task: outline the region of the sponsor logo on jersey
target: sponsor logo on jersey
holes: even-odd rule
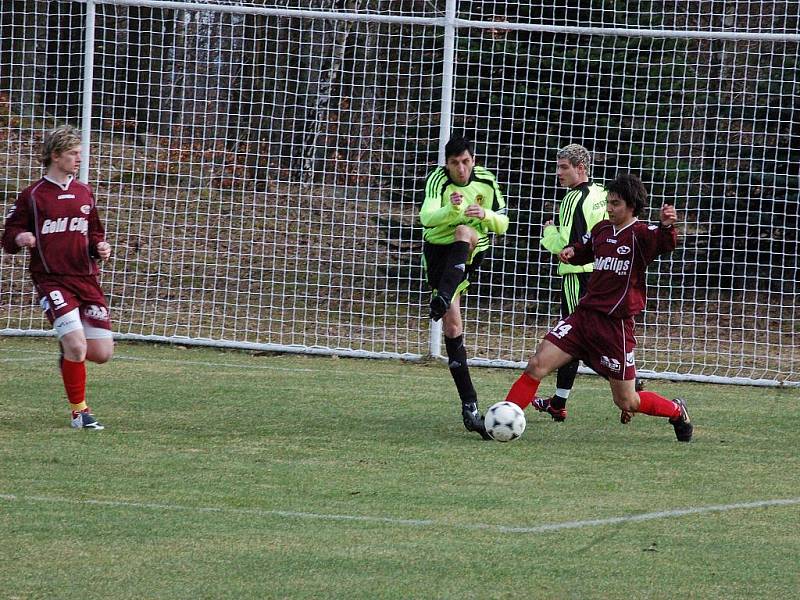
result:
[[[46,234],[59,233],[67,231],[76,231],[85,235],[88,230],[88,222],[86,218],[82,217],[63,217],[55,219],[46,219],[42,225],[41,234],[46,235]]]
[[[594,270],[599,271],[612,271],[619,275],[624,275],[629,271],[631,264],[631,260],[625,260],[614,257],[597,257],[594,262]]]
[[[475,201],[478,204],[482,204],[484,198],[482,194],[481,196],[480,194],[476,196]]]
[[[73,194],[62,194],[58,195],[57,199],[61,200],[64,199],[75,199],[75,195]]]
[[[617,244],[617,239],[613,238],[607,238],[606,242],[612,244]]]
[[[616,359],[608,357],[604,355],[600,359],[601,365],[612,371],[616,372],[620,372],[621,368],[620,362]]]
[[[625,255],[630,253],[631,251],[630,247],[624,245],[617,247],[617,253],[621,255]]]
[[[649,225],[648,228],[650,230],[654,230],[658,229],[658,226],[656,225]]]
[[[84,214],[87,215],[90,213],[91,209],[92,208],[88,205],[83,205],[80,207],[80,211]]]
[[[99,320],[107,321],[109,319],[107,310],[105,307],[96,305],[90,305],[85,308],[84,313],[85,316],[91,318]]]

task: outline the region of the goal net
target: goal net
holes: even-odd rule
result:
[[[792,4],[761,1],[641,2],[633,13],[628,2],[547,3],[359,0],[295,2],[170,2],[119,0],[46,2],[28,0],[3,3],[0,43],[0,171],[7,213],[18,192],[42,174],[36,156],[44,132],[57,124],[72,123],[88,133],[84,177],[94,186],[115,256],[101,271],[118,337],[269,350],[413,359],[426,356],[437,333],[426,316],[429,297],[420,264],[421,229],[416,219],[426,174],[439,162],[441,142],[453,130],[473,139],[478,162],[495,173],[503,188],[512,221],[507,235],[495,239],[491,257],[463,301],[468,348],[477,365],[521,365],[560,313],[556,259],[539,246],[543,222],[555,216],[562,193],[555,176],[555,151],[569,143],[581,143],[593,153],[593,179],[604,182],[623,170],[638,173],[650,188],[651,221],[662,203],[675,203],[681,220],[679,249],[649,267],[649,303],[638,324],[637,366],[648,376],[763,384],[800,384],[797,249],[800,151],[797,10]],[[25,269],[25,256],[0,255],[0,334],[48,335]]]

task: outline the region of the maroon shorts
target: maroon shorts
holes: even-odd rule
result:
[[[633,318],[621,319],[613,318],[599,312],[582,308],[578,306],[574,313],[565,318],[546,334],[545,338],[562,350],[574,357],[582,360],[596,372],[611,379],[620,380],[635,380],[636,372],[633,352],[636,345],[634,334],[635,324]]]
[[[57,319],[78,307],[81,321],[92,327],[110,330],[112,326],[107,302],[98,281],[95,276],[37,276],[33,279],[38,293],[40,305],[45,313],[47,318],[51,324]]]

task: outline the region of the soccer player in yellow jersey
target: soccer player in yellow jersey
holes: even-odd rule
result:
[[[606,188],[591,180],[591,155],[585,147],[577,144],[569,144],[557,152],[557,175],[560,185],[568,190],[559,205],[557,221],[550,220],[545,223],[541,245],[556,256],[568,245],[578,241],[598,223],[606,218]],[[574,265],[562,262],[558,266],[558,273],[562,276],[561,317],[563,318],[573,313],[580,298],[584,295],[590,275],[593,270],[593,264]],[[555,394],[548,398],[536,398],[532,404],[539,411],[549,413],[556,422],[564,421],[567,416],[566,403],[577,375],[579,360],[574,360],[558,369]]]
[[[470,276],[477,271],[491,243],[491,234],[505,234],[509,222],[503,196],[493,174],[475,163],[475,158],[470,142],[456,135],[445,146],[445,165],[438,167],[428,175],[425,188],[425,197],[419,216],[424,232],[423,264],[428,282],[434,293],[430,305],[430,318],[435,321],[442,320],[449,369],[458,391],[462,406],[462,419],[467,430],[477,432],[485,439],[489,439],[477,403],[477,395],[469,374],[466,349],[463,342],[463,325],[460,309],[460,296],[468,288]]]

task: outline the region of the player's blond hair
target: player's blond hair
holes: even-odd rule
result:
[[[46,134],[41,149],[40,161],[45,168],[49,167],[52,160],[53,153],[62,153],[75,147],[81,145],[81,137],[80,132],[73,127],[68,125],[63,125],[52,130]]]
[[[582,164],[586,170],[587,176],[591,176],[591,155],[586,148],[578,144],[569,144],[558,151],[557,156],[557,160],[567,159],[574,168]]]

